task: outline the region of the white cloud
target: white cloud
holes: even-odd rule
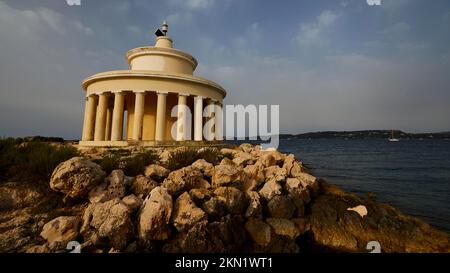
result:
[[[323,46],[328,44],[328,40],[326,36],[328,30],[336,21],[341,15],[330,10],[325,10],[316,18],[314,22],[308,23],[304,23],[300,25],[300,29],[296,37],[296,40],[300,46],[304,47],[315,46]]]
[[[399,22],[395,24],[388,27],[383,30],[382,29],[382,34],[395,36],[398,35],[402,34],[411,30],[411,26],[408,24],[404,22]]]
[[[169,0],[168,3],[172,6],[178,8],[183,8],[191,10],[196,10],[209,8],[209,7],[213,6],[216,1],[217,0]]]

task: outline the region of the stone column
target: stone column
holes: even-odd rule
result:
[[[123,126],[124,104],[124,94],[121,92],[117,93],[115,93],[114,105],[113,114],[112,126],[111,141],[120,141],[122,140],[123,130]]]
[[[177,135],[176,140],[179,141],[183,141],[187,140],[188,136],[187,135],[188,130],[187,125],[188,127],[187,120],[187,114],[185,110],[186,110],[187,106],[187,98],[190,94],[179,94],[178,101],[178,114],[177,119],[178,117],[177,130]]]
[[[104,141],[105,139],[106,116],[106,115],[108,103],[108,95],[105,93],[103,93],[99,95],[99,101],[97,109],[95,127],[95,132],[94,141]]]
[[[83,129],[82,140],[85,141],[91,141],[93,140],[94,132],[95,110],[96,112],[96,100],[95,95],[91,95],[86,98],[85,107],[85,112]]]
[[[215,112],[215,139],[218,141],[222,141],[223,139],[223,106],[222,102],[218,102],[216,103]]]
[[[202,141],[203,139],[203,135],[202,137],[203,131],[203,97],[199,96],[197,96],[194,101],[194,140],[197,141]]]
[[[105,141],[110,141],[111,139],[111,135],[112,117],[112,108],[109,106],[108,105],[106,117],[105,135]]]
[[[137,92],[139,93],[135,93],[135,106],[134,117],[133,130],[133,134],[132,139],[134,140],[138,140],[142,139],[142,128],[143,124],[145,97],[145,93],[143,92]]]
[[[166,110],[166,102],[168,93],[161,92],[157,92],[157,110],[156,119],[155,140],[158,141],[163,141],[165,136],[165,132]]]

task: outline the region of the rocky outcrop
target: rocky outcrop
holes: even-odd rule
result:
[[[121,170],[114,171],[105,179],[105,174],[98,166],[83,158],[76,158],[62,164],[56,169],[51,182],[52,188],[78,200],[71,200],[78,203],[70,210],[38,214],[31,208],[0,214],[0,234],[0,251],[37,253],[44,252],[63,252],[68,241],[77,240],[82,244],[82,252],[122,252],[217,253],[249,252],[290,253],[323,251],[346,252],[366,252],[367,242],[378,240],[384,252],[450,252],[449,235],[438,231],[419,220],[402,214],[390,206],[343,192],[311,175],[293,155],[285,155],[276,151],[264,151],[260,147],[247,144],[233,149],[222,149],[221,154],[225,156],[219,164],[214,165],[204,160],[198,160],[191,165],[171,172],[159,165],[149,165],[145,173],[129,179]],[[46,212],[52,210],[48,206]]]
[[[53,172],[50,181],[50,186],[52,190],[64,193],[72,198],[77,198],[84,197],[88,194],[90,190],[103,181],[105,173],[100,166],[82,157],[75,157],[57,166]]]

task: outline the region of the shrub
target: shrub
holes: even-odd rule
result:
[[[190,165],[195,162],[198,158],[197,157],[198,154],[196,149],[190,148],[183,148],[175,151],[171,153],[166,164],[166,166],[168,169],[173,171]]]
[[[131,157],[129,157],[124,160],[123,169],[124,173],[129,176],[136,176],[143,173],[145,170],[146,166],[147,166],[156,162],[159,158],[155,151],[151,150],[149,150],[142,153],[137,154]]]
[[[219,164],[222,158],[222,156],[219,150],[214,148],[205,148],[198,152],[196,156],[196,160],[199,159],[203,159],[212,164],[215,165]]]
[[[114,169],[115,170],[119,169],[120,165],[121,156],[120,156],[116,154],[111,154],[111,153],[104,156],[100,159],[94,160],[94,162],[101,166],[101,167],[105,172],[107,174],[111,173]]]

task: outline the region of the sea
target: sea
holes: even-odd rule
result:
[[[310,170],[312,174],[340,187],[344,190],[362,196],[370,192],[375,194],[379,202],[389,203],[405,213],[419,218],[443,231],[450,232],[450,140],[402,140],[398,142],[391,142],[382,139],[372,140],[306,139],[281,139],[279,148],[280,152],[292,153]]]

